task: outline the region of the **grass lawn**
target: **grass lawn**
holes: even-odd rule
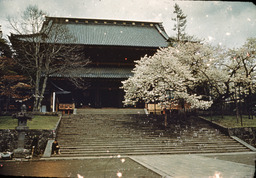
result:
[[[224,118],[223,118],[220,116],[212,116],[212,121],[213,121],[225,127],[233,128],[237,127],[256,127],[256,116],[254,116],[254,119],[248,119],[248,116],[243,115],[242,119],[243,125],[243,126],[241,125],[241,121],[239,116],[239,121],[237,124],[237,120],[236,116],[224,116]],[[211,120],[211,117],[209,116],[203,118],[206,118],[207,120]]]
[[[58,116],[34,116],[34,118],[30,121],[28,120],[27,124],[30,130],[31,129],[53,129],[56,125],[59,118]],[[18,123],[18,120],[16,119],[14,119],[10,116],[0,116],[0,129],[15,129]]]

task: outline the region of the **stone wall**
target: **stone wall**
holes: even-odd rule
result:
[[[28,129],[30,130],[26,131],[25,138],[25,149],[31,150],[33,141],[34,139],[37,147],[37,148],[35,151],[36,154],[40,154],[43,153],[44,150],[47,143],[48,139],[54,139],[55,137],[55,130],[34,130]],[[18,134],[18,132],[14,129],[1,129],[0,132],[1,137],[0,138],[0,152],[7,151],[12,151],[17,148]]]
[[[229,135],[238,137],[238,138],[242,139],[242,140],[256,148],[256,127],[245,127],[243,128],[231,128],[227,129],[229,130]]]
[[[26,131],[25,132],[25,149],[31,150],[32,146],[32,144],[36,143],[36,148],[34,152],[37,155],[43,154],[45,148],[49,139],[55,139],[56,137],[56,133],[59,126],[60,120],[61,122],[61,116],[60,118],[56,125],[54,129],[50,130],[30,129]],[[12,151],[17,148],[18,142],[18,132],[14,129],[0,129],[0,152],[7,151]]]
[[[9,130],[11,129],[1,129],[0,132],[1,137],[0,138],[0,152],[6,151],[9,150],[7,151],[12,151],[16,148],[18,137],[17,131],[13,129]]]

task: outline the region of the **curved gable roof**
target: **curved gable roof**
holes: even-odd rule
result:
[[[65,28],[72,37],[73,38],[63,38],[59,39],[56,43],[63,44],[77,44],[86,45],[109,46],[118,46],[141,47],[154,47],[152,48],[167,47],[168,45],[167,39],[169,38],[160,22],[153,22],[131,21],[112,20],[94,19],[81,19],[75,18],[53,17],[46,17],[46,20],[43,26],[42,32],[44,28],[48,29],[52,28],[48,25],[56,25],[61,24],[61,26]],[[32,40],[29,38],[33,37],[29,35],[12,35],[20,40],[29,41],[38,40],[42,40],[48,43],[53,43],[54,39],[49,38],[45,38],[38,33],[38,36]]]

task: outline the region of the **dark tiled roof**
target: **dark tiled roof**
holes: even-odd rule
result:
[[[162,23],[156,22],[127,21],[113,20],[89,19],[64,18],[54,17],[46,17],[46,23],[43,25],[46,26],[52,22],[55,24],[63,24],[68,30],[75,40],[64,40],[57,42],[59,43],[91,45],[95,45],[106,46],[104,45],[113,46],[121,46],[144,47],[152,47],[156,48],[161,47],[168,47],[168,36],[162,26]],[[20,39],[25,40],[29,39],[20,37]],[[52,42],[50,39],[48,42]]]
[[[127,46],[150,47],[166,47],[167,45],[166,40],[156,28],[157,24],[151,27],[135,26],[108,25],[104,25],[86,24],[88,25],[80,24],[67,24],[68,29],[75,38],[76,39],[76,43],[90,45],[100,45],[123,46]]]
[[[60,74],[60,73],[51,74],[50,77],[73,77],[92,78],[108,78],[123,79],[128,78],[128,77],[133,75],[131,71],[132,71],[132,68],[113,68],[115,67],[107,68],[92,67],[88,67],[86,68],[75,70]]]

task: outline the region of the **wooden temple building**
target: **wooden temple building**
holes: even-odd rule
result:
[[[85,59],[88,59],[92,62],[82,70],[74,71],[77,76],[86,79],[85,81],[89,84],[88,88],[83,90],[81,89],[75,88],[68,84],[65,78],[70,77],[66,74],[54,74],[50,75],[48,87],[46,94],[46,98],[43,105],[47,105],[47,110],[51,110],[51,104],[52,92],[64,91],[68,91],[67,94],[56,94],[56,100],[60,103],[74,103],[76,108],[81,107],[123,107],[124,93],[120,87],[122,86],[121,82],[133,74],[131,71],[135,65],[134,61],[137,60],[146,55],[151,56],[160,48],[167,47],[169,38],[164,29],[162,23],[156,22],[137,21],[117,20],[92,19],[61,17],[46,17],[46,21],[51,21],[65,25],[76,40],[71,42],[74,45],[82,45],[85,52]]]

